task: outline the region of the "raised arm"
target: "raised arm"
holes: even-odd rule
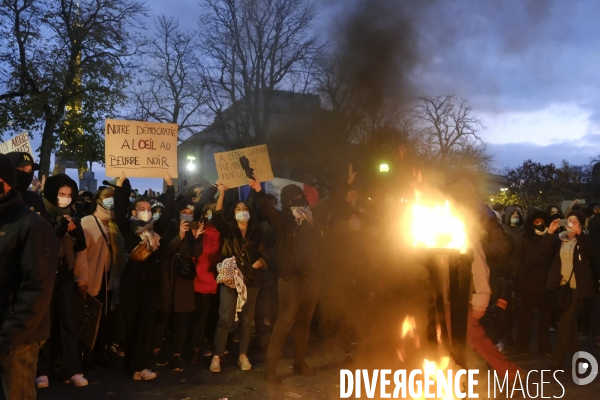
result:
[[[230,233],[231,227],[224,218],[224,213],[223,206],[225,195],[227,188],[223,183],[218,183],[218,187],[219,195],[213,215],[211,222],[223,237],[227,237]]]
[[[195,210],[195,214],[194,218],[198,220],[201,216],[202,210],[204,206],[213,200],[218,190],[218,186],[212,185],[208,188],[207,188],[201,196],[198,202],[194,203]]]
[[[114,211],[116,223],[121,233],[123,234],[130,231],[129,219],[127,215],[127,210],[123,201],[121,201],[124,195],[123,193],[125,189],[123,187],[124,182],[127,178],[122,170],[120,177],[116,183],[115,192]]]
[[[153,228],[156,233],[160,235],[163,235],[167,228],[171,219],[172,219],[175,206],[175,190],[171,179],[168,173],[165,173],[164,179],[167,185],[167,188],[165,196],[165,207],[163,213],[159,219],[155,223]]]
[[[253,196],[261,212],[266,219],[275,229],[277,232],[283,228],[283,219],[282,212],[276,209],[269,201],[266,195],[262,189],[258,180],[255,175],[254,179],[249,179],[249,185],[253,190]]]

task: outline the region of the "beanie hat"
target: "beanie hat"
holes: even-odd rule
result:
[[[17,183],[16,169],[12,161],[4,154],[0,154],[0,178],[8,184],[11,188],[15,188]]]
[[[56,205],[58,200],[58,192],[60,188],[66,186],[70,187],[72,191],[72,196],[73,201],[77,196],[78,188],[76,182],[67,175],[63,173],[59,173],[61,174],[54,175],[48,178],[44,186],[44,197],[52,204]]]
[[[190,199],[186,197],[184,198],[176,204],[176,211],[178,215],[182,210],[183,210],[187,208],[191,210],[192,211],[194,211],[194,205],[195,203]]]

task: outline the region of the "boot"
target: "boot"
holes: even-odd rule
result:
[[[311,377],[315,376],[315,374],[313,370],[308,366],[304,360],[295,360],[293,367],[293,370],[295,374],[299,374],[303,376]]]
[[[278,375],[277,377],[276,370],[277,363],[276,359],[275,361],[267,359],[266,363],[264,376],[267,383],[273,385],[277,385],[281,383],[281,379]]]

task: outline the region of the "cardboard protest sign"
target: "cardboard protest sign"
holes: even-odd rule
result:
[[[129,177],[162,178],[167,171],[171,177],[177,177],[177,151],[178,129],[177,124],[169,124],[149,122],[114,120],[105,120],[105,163],[107,176],[120,176],[122,170]]]
[[[12,152],[26,152],[33,155],[31,144],[29,140],[28,132],[22,132],[16,136],[7,140],[0,144],[0,153],[5,154]]]
[[[281,191],[285,186],[293,184],[297,186],[302,189],[304,189],[304,185],[303,183],[281,178],[275,178],[269,182],[265,182],[265,192],[274,195],[277,199],[278,203],[276,208],[280,210],[282,209],[281,202]]]
[[[250,168],[254,168],[254,175],[262,182],[273,180],[273,174],[266,144],[257,146],[225,152],[215,153],[214,155],[217,168],[218,177],[227,187],[232,188],[242,186],[248,184],[248,178],[238,159],[243,156],[248,157]]]

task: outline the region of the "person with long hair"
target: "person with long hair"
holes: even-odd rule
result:
[[[219,195],[212,219],[212,223],[219,232],[224,241],[221,254],[224,259],[235,257],[236,265],[243,276],[246,294],[246,300],[241,309],[241,331],[239,341],[239,353],[238,364],[243,371],[250,370],[252,366],[247,356],[248,349],[251,336],[256,300],[260,286],[259,269],[266,269],[268,265],[266,260],[267,256],[262,233],[257,221],[248,205],[241,201],[234,204],[231,212],[234,222],[230,222],[223,217],[223,203],[227,188],[223,183],[218,184]],[[219,291],[220,300],[219,315],[214,341],[214,354],[210,366],[210,372],[221,372],[220,362],[225,350],[230,328],[236,318],[240,302],[237,289],[221,285]]]
[[[152,350],[152,335],[160,288],[160,266],[164,259],[164,242],[161,238],[169,224],[174,206],[175,190],[170,176],[166,173],[164,178],[167,185],[165,211],[158,220],[154,221],[152,217],[151,205],[148,199],[142,197],[134,200],[127,212],[121,201],[115,201],[115,216],[119,229],[123,236],[126,250],[130,255],[123,272],[119,292],[125,328],[125,351],[124,368],[127,373],[131,373],[134,380],[145,381],[154,379],[158,376],[150,369]],[[115,193],[115,199],[123,198],[123,187],[126,177],[123,172],[116,184]]]
[[[567,216],[567,226],[565,231],[555,235],[559,228],[559,218],[552,221],[540,245],[541,253],[553,258],[546,286],[548,290],[554,291],[567,284],[570,292],[570,300],[560,312],[557,342],[552,357],[551,367],[555,369],[561,369],[568,353],[575,354],[579,349],[579,342],[577,324],[577,315],[581,308],[585,298],[593,296],[595,292],[594,282],[591,265],[596,253],[591,240],[583,231],[586,217],[581,211],[571,211]]]
[[[194,287],[195,309],[193,317],[193,324],[194,328],[192,337],[193,353],[190,362],[191,366],[197,364],[199,359],[201,347],[205,336],[205,332],[209,332],[209,339],[214,339],[214,335],[215,323],[213,322],[213,331],[207,330],[207,325],[211,309],[215,303],[215,299],[217,292],[216,271],[216,266],[221,260],[221,252],[222,242],[220,234],[212,222],[214,212],[215,212],[216,203],[212,202],[205,205],[201,213],[202,219],[205,225],[205,231],[203,237],[203,250],[202,254],[196,261],[196,276],[194,280]],[[204,355],[212,356],[212,352],[210,348],[206,348]]]
[[[115,308],[118,303],[117,295],[121,275],[125,266],[125,244],[116,222],[114,210],[114,190],[109,187],[101,187],[93,196],[90,208],[90,215],[84,217],[81,222],[86,241],[86,252],[85,265],[87,269],[88,279],[87,294],[93,296],[103,304],[102,311],[96,342],[92,353],[102,361],[107,361],[107,351],[114,342],[112,334],[114,325],[113,321]]]

